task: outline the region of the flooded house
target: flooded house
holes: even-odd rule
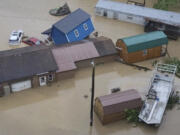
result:
[[[144,30],[145,32],[149,32],[159,30],[165,32],[168,36],[168,38],[175,39],[177,39],[180,34],[180,14],[172,11],[167,11],[151,8],[136,5],[128,4],[111,0],[99,0],[96,5],[95,8],[95,14],[99,16],[104,16],[108,18],[115,19],[127,22],[143,25],[144,26]]]
[[[84,40],[77,42],[76,42],[69,44],[65,44],[60,47],[55,46],[53,47],[52,48],[52,52],[54,56],[56,62],[58,66],[58,71],[57,69],[56,74],[57,80],[62,80],[60,79],[68,78],[72,77],[77,69],[90,66],[91,61],[94,60],[96,64],[97,63],[109,62],[114,61],[115,57],[119,56],[118,55],[118,53],[111,39],[104,37],[100,37],[96,38],[92,38],[88,40]]]
[[[180,14],[175,12],[156,9],[145,7],[129,4],[124,3],[111,0],[99,0],[96,5],[95,8],[95,14],[100,16],[104,16],[108,18],[111,18],[120,20],[124,21],[138,24],[145,25],[146,18],[147,19],[151,19],[160,22],[175,26],[180,27]]]
[[[74,75],[75,71],[78,67],[77,68],[76,62],[82,61],[85,60],[94,58],[99,56],[98,52],[97,51],[92,42],[82,42],[78,43],[70,44],[66,45],[66,44],[60,47],[54,47],[52,48],[52,52],[54,56],[56,62],[58,66],[58,70],[56,72],[56,76],[58,80],[60,80],[66,78],[72,77]]]
[[[81,9],[79,8],[70,14],[65,17],[54,24],[53,24],[51,28],[43,32],[42,34],[46,34],[46,35],[50,36],[50,37],[55,45],[60,45],[69,43],[82,40],[87,37],[94,31],[94,27],[92,22],[91,20],[91,16],[87,13]]]
[[[118,56],[118,53],[111,39],[104,37],[97,37],[99,38],[94,38],[87,40],[82,40],[78,42],[75,42],[62,45],[60,47],[56,46],[42,46],[44,45],[27,47],[10,50],[0,52],[0,95],[7,95],[7,93],[21,91],[30,88],[46,85],[55,81],[71,77],[73,77],[76,69],[90,66],[93,59],[96,63],[103,62],[110,62],[114,60],[114,58]]]
[[[168,39],[166,35],[161,31],[156,31],[154,32],[146,33],[138,35],[122,38],[116,41],[116,47],[119,51],[120,58],[124,61],[128,63],[133,63],[141,61],[158,57],[166,55],[167,51]]]
[[[30,46],[32,47],[27,47],[9,50],[0,52],[0,79],[1,89],[0,89],[4,94],[12,92],[16,92],[30,88],[34,87],[43,86],[54,81],[55,72],[58,68],[51,51],[50,49],[44,46]]]
[[[102,124],[106,124],[120,120],[124,118],[125,118],[125,112],[123,112],[127,109],[140,109],[142,105],[142,102],[141,97],[137,91],[138,90],[130,89],[132,90],[121,91],[123,92],[118,92],[103,96],[97,97],[95,100],[94,110],[100,120]]]

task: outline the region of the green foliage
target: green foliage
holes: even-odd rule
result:
[[[164,60],[164,63],[169,64],[176,65],[177,67],[177,71],[176,72],[179,76],[180,74],[180,60],[178,58],[174,57],[170,58],[168,58]]]
[[[152,66],[155,67],[158,62],[158,60],[154,60],[152,63]]]
[[[137,123],[138,121],[138,119],[139,111],[135,109],[125,109],[124,113],[125,111],[125,116],[128,122],[130,122]]]
[[[153,5],[153,8],[165,10],[168,10],[170,6],[171,7],[176,6],[180,1],[180,0],[158,0],[158,2]]]

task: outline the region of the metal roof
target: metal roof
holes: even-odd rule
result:
[[[26,77],[30,77],[34,75],[51,71],[56,71],[58,68],[51,51],[49,48],[41,46],[30,46],[32,47],[27,47],[16,49],[5,51],[1,51],[0,54],[0,82],[4,82],[18,79],[22,79]]]
[[[141,97],[137,91],[138,90],[132,89],[130,90],[128,90],[120,92],[113,93],[109,95],[101,96],[97,98],[101,103],[104,111],[104,115],[116,113],[123,111],[126,109],[131,109],[139,107],[142,105]]]
[[[61,31],[61,32],[66,33],[70,32],[71,31],[79,25],[86,21],[86,20],[90,18],[90,15],[81,9],[80,8],[76,10],[59,21],[53,25],[55,27]]]
[[[128,4],[107,0],[99,0],[96,5],[96,8],[100,8],[118,12],[124,13],[126,14],[139,16],[150,19],[156,20],[160,22],[176,26],[180,27],[180,14],[175,12],[170,11],[166,11],[150,8],[139,6]]]
[[[163,45],[168,43],[168,40],[166,35],[161,31],[154,31],[156,32],[152,32],[138,35],[124,38],[121,39],[125,44],[129,53],[138,51],[152,48]]]

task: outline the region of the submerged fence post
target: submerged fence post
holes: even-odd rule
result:
[[[95,78],[95,65],[93,60],[91,63],[93,68],[92,71],[92,82],[91,95],[91,104],[90,117],[90,126],[94,125],[93,124],[93,112],[94,98],[94,86],[95,82],[94,84]]]

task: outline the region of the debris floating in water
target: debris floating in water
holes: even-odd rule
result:
[[[68,14],[71,13],[70,9],[67,3],[64,4],[64,5],[58,8],[51,9],[49,12],[50,15],[57,16],[63,16]]]

